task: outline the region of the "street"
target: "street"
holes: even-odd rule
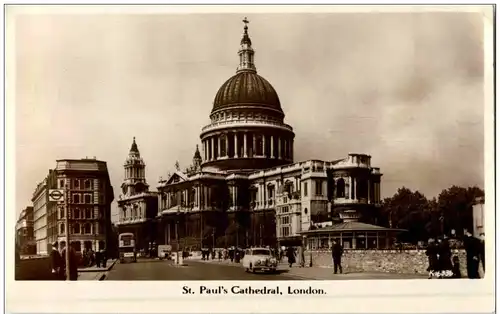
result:
[[[172,261],[148,260],[138,260],[137,263],[129,263],[123,264],[117,263],[107,276],[106,280],[297,280],[302,278],[287,275],[288,270],[283,269],[274,274],[262,273],[246,273],[242,267],[217,264],[207,263],[192,260],[186,261],[186,266],[175,266]]]

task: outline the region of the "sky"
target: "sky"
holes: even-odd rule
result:
[[[331,160],[346,157],[349,152],[371,154],[373,166],[380,166],[382,173],[382,197],[392,196],[402,185],[432,197],[452,185],[484,187],[484,162],[483,28],[482,15],[475,13],[375,13],[269,14],[247,14],[258,74],[267,79],[276,89],[286,116],[284,121],[295,129],[295,161],[311,159]],[[107,162],[116,200],[123,177],[123,166],[134,136],[145,161],[148,184],[155,190],[159,178],[174,170],[177,159],[182,168],[189,166],[203,126],[208,124],[214,98],[220,86],[235,73],[238,62],[237,52],[243,31],[242,14],[128,14],[42,15],[17,15],[15,22],[15,83],[16,209],[18,213],[31,203],[31,196],[36,186],[56,164],[56,159],[94,157]]]

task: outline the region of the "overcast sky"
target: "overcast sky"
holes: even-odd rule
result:
[[[472,13],[337,13],[330,14],[248,14],[250,35],[256,52],[255,61],[258,72],[275,87],[286,115],[285,122],[295,127],[295,161],[311,159],[331,160],[344,157],[350,152],[372,154],[372,164],[382,169],[382,197],[391,196],[403,185],[432,197],[453,184],[484,186],[483,157],[483,28],[481,15]],[[123,179],[123,166],[134,135],[147,166],[146,173],[149,183],[155,191],[158,179],[173,170],[177,159],[183,169],[190,164],[202,126],[208,124],[214,97],[219,87],[234,74],[238,63],[237,53],[243,29],[241,14],[143,15],[19,15],[15,24],[16,67],[16,212],[28,205],[35,187],[56,164],[55,159],[93,157],[107,161],[116,199]]]

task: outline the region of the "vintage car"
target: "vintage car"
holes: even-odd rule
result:
[[[264,271],[269,271],[273,272],[276,271],[278,265],[277,260],[271,253],[270,249],[266,248],[252,248],[245,250],[244,256],[242,260],[242,265],[248,273],[250,271],[255,272],[259,270]]]

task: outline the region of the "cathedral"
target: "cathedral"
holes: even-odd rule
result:
[[[150,242],[172,245],[174,249],[198,250],[202,247],[223,247],[274,246],[300,245],[305,240],[311,249],[329,247],[334,239],[338,239],[345,248],[376,248],[388,246],[395,230],[376,226],[380,203],[380,190],[381,174],[380,169],[371,165],[371,156],[364,154],[349,154],[343,158],[325,161],[317,160],[294,162],[294,132],[292,126],[285,123],[285,116],[277,92],[267,80],[258,74],[254,61],[254,54],[246,20],[239,50],[239,64],[235,74],[222,85],[216,94],[210,114],[210,123],[202,128],[200,133],[201,147],[196,147],[191,166],[183,171],[176,163],[176,171],[159,181],[157,195],[148,191],[143,172],[144,165],[134,142],[128,159],[125,165],[126,177],[123,188],[126,197],[120,200],[120,221],[132,225],[148,227],[139,230],[149,230],[149,234],[143,234],[145,247]],[[127,216],[123,215],[136,207],[129,200],[146,205],[154,196],[158,204],[144,207],[141,216]]]

